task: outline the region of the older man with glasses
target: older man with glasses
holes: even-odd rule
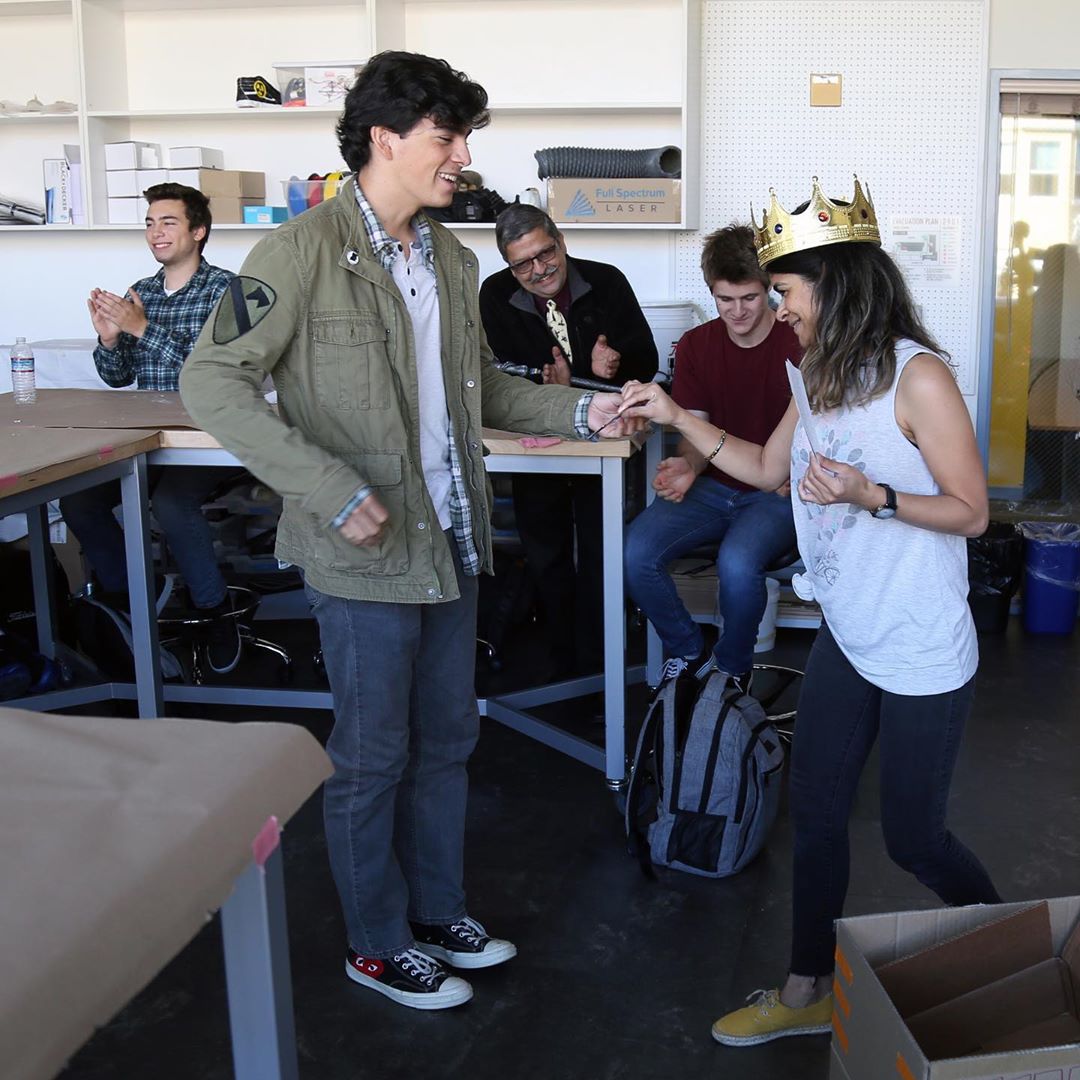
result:
[[[629,379],[648,381],[657,373],[658,356],[651,330],[625,276],[612,265],[569,257],[563,235],[548,215],[534,206],[514,204],[498,215],[495,240],[508,268],[487,278],[480,289],[480,311],[489,344],[496,359],[540,371],[543,382],[562,385],[600,383],[620,387]],[[551,653],[551,676],[560,677],[599,671],[602,661],[602,542],[600,486],[598,477],[515,475],[513,482],[515,517],[531,572],[538,585]]]

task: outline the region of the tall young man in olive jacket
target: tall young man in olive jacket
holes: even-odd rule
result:
[[[182,397],[194,418],[284,498],[276,553],[302,569],[309,601],[318,621],[336,719],[327,747],[336,771],[325,787],[324,811],[331,867],[344,911],[348,943],[346,973],[355,981],[412,1008],[439,1009],[462,1003],[473,995],[469,983],[446,970],[490,967],[516,955],[512,943],[494,938],[466,912],[462,863],[468,760],[478,734],[478,715],[473,684],[478,573],[491,570],[490,490],[482,460],[482,426],[583,438],[617,415],[618,396],[534,385],[496,370],[480,324],[476,257],[421,209],[450,203],[460,171],[470,164],[467,135],[488,122],[486,92],[441,60],[392,51],[370,59],[347,98],[338,133],[342,156],[356,175],[336,196],[283,226],[256,245],[201,336],[181,376]],[[260,394],[265,373],[271,373],[279,395],[276,415]],[[625,433],[619,419],[604,434]]]

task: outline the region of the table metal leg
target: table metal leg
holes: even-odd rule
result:
[[[149,530],[149,503],[145,456],[140,455],[133,459],[131,471],[121,478],[122,503],[137,690],[138,710],[140,717],[160,717],[163,712],[162,680],[160,664]]]
[[[665,430],[659,427],[650,436],[645,446],[646,462],[646,506],[650,505],[656,497],[651,481],[655,475],[657,466],[664,455]],[[651,622],[646,622],[646,681],[649,686],[656,686],[659,681],[662,659],[662,644]]]
[[[604,643],[605,746],[606,775],[608,786],[616,790],[624,784],[626,773],[625,738],[626,694],[626,649],[623,554],[623,504],[624,460],[619,458],[604,458],[602,468]]]
[[[221,911],[235,1080],[298,1080],[298,1068],[287,935],[281,846],[273,851],[261,868],[253,862],[237,881],[236,887]]]
[[[56,648],[53,621],[55,609],[55,600],[50,562],[50,545],[46,504],[41,504],[27,509],[26,516],[30,552],[38,648],[40,653],[51,658],[56,658]]]

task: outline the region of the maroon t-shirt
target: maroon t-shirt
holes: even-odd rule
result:
[[[686,332],[676,346],[672,398],[685,409],[706,413],[711,423],[742,439],[764,445],[787,409],[791,394],[784,364],[789,359],[797,366],[801,360],[801,349],[793,332],[786,324],[776,321],[765,340],[752,348],[742,348],[732,341],[722,320],[718,318]],[[705,474],[737,490],[750,491],[754,488],[732,478],[710,464]]]

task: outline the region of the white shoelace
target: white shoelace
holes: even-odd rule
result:
[[[661,671],[661,680],[665,681],[676,678],[685,671],[686,671],[689,665],[686,659],[679,657],[670,657],[664,664]]]
[[[451,932],[459,934],[470,946],[479,947],[487,936],[484,927],[471,917],[465,916],[450,926]]]
[[[407,974],[415,975],[418,980],[426,985],[432,985],[435,978],[438,973],[438,967],[433,960],[418,950],[409,949],[394,956],[394,961],[400,963]]]

